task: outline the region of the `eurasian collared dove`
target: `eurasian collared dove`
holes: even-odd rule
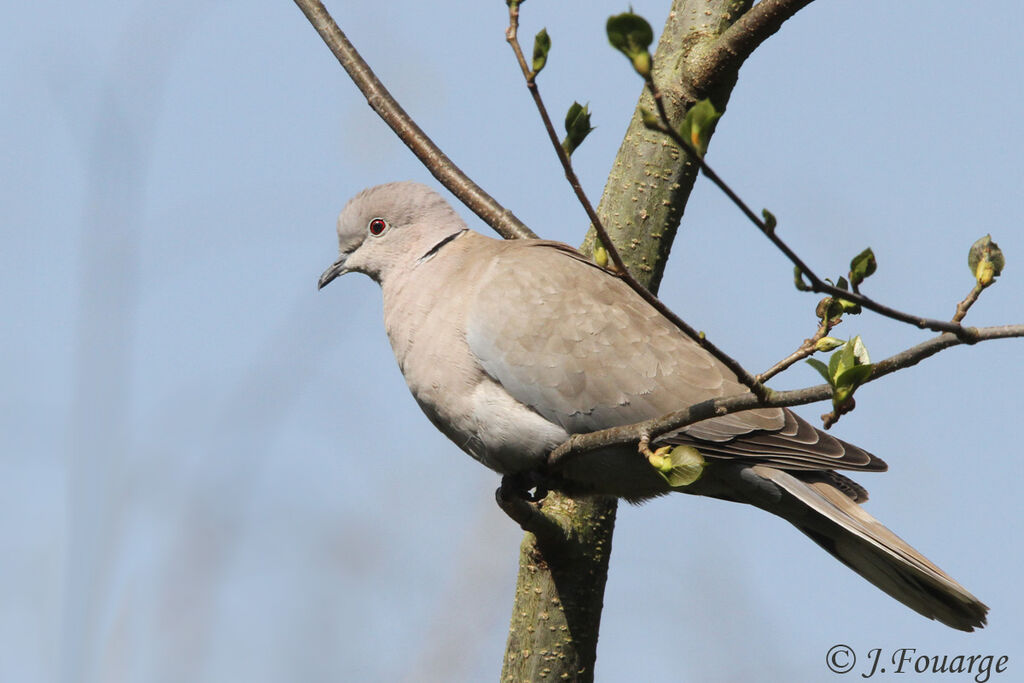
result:
[[[381,284],[386,332],[412,394],[431,422],[468,454],[504,476],[543,470],[547,454],[573,434],[642,421],[712,398],[747,391],[727,368],[657,312],[622,281],[596,266],[567,245],[543,240],[496,240],[471,231],[444,199],[424,185],[402,181],[366,189],[348,203],[338,218],[340,256],[320,277],[319,288],[348,271],[363,272]],[[706,463],[696,481],[674,489],[635,447],[609,448],[572,459],[552,477],[569,493],[619,496],[635,502],[675,490],[751,504],[782,517],[874,585],[923,615],[966,632],[985,625],[987,607],[861,508],[867,491],[833,470],[881,471],[887,467],[879,458],[814,428],[787,409],[758,409],[697,422],[664,441],[696,448]]]

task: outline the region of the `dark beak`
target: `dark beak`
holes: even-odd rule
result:
[[[321,289],[338,277],[348,272],[344,266],[349,254],[342,254],[332,265],[323,272],[318,281],[318,290]]]

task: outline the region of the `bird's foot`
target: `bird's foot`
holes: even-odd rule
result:
[[[532,471],[503,476],[500,486],[496,493],[497,496],[507,498],[516,498],[533,503],[538,503],[546,497],[549,491],[545,477],[539,473]]]
[[[497,505],[524,530],[534,532],[539,528],[546,525],[540,510],[540,503],[547,495],[548,489],[544,484],[540,475],[533,473],[521,473],[514,475],[505,475],[495,494]]]

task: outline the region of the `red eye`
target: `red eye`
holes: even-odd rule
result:
[[[387,222],[381,218],[374,218],[369,222],[368,229],[370,234],[374,236],[378,236],[382,234],[387,227]]]

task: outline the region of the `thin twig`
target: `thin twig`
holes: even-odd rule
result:
[[[564,465],[568,458],[603,448],[635,444],[645,437],[652,441],[666,434],[703,420],[728,414],[764,407],[787,407],[811,403],[832,398],[832,389],[827,383],[799,390],[773,392],[766,400],[750,394],[741,394],[711,399],[669,414],[645,421],[584,434],[574,434],[550,453],[547,460],[548,469],[554,470]],[[871,374],[865,383],[874,381],[890,373],[912,366],[942,350],[969,342],[951,333],[944,333],[875,364]],[[973,342],[999,339],[1024,337],[1024,324],[974,328]]]
[[[984,284],[978,281],[965,298],[965,299],[958,303],[955,314],[951,321],[956,324],[960,324],[970,308],[978,299],[983,290],[996,281],[993,279]]]
[[[647,78],[646,83],[655,101],[661,122],[657,130],[667,135],[682,149],[687,151],[702,173],[716,185],[741,211],[794,265],[808,281],[808,288],[812,291],[852,302],[886,317],[910,324],[922,329],[951,333],[968,343],[973,342],[971,330],[957,323],[911,315],[882,304],[860,293],[841,289],[828,283],[816,275],[802,259],[735,193],[693,149],[691,144],[674,128],[662,102],[660,92],[651,78]]]
[[[518,39],[519,2],[509,2],[509,26],[506,32],[506,37],[515,54],[525,80],[568,181],[588,216],[602,244],[607,250],[615,269],[611,273],[620,278],[645,300],[654,307],[666,318],[729,368],[744,385],[760,398],[767,398],[770,391],[739,363],[712,343],[701,333],[680,318],[631,274],[584,191],[573,169],[571,160],[559,140],[536,83],[535,75],[527,64]]]
[[[804,341],[798,349],[785,358],[777,362],[767,370],[756,376],[760,381],[765,382],[776,375],[780,373],[799,361],[812,355],[816,350],[813,341],[809,339]]]
[[[509,210],[505,208],[475,183],[441,151],[396,101],[355,49],[319,0],[295,0],[296,5],[300,8],[356,85],[365,96],[369,105],[392,129],[435,177],[464,204],[503,237],[508,238],[536,238],[535,234]]]
[[[510,2],[509,7],[510,23],[505,35],[515,55],[525,79],[526,84],[541,117],[546,131],[564,171],[565,176],[608,252],[610,258],[616,270],[623,272],[627,270],[619,252],[611,240],[603,224],[585,193],[573,168],[568,154],[559,141],[558,136],[538,89],[534,74],[527,63],[518,39],[519,2]]]
[[[772,377],[787,369],[797,362],[812,355],[817,351],[817,343],[828,334],[833,326],[832,320],[826,315],[822,320],[815,334],[810,338],[805,340],[797,350],[785,358],[779,361],[763,373],[757,375],[757,379],[763,383]]]

